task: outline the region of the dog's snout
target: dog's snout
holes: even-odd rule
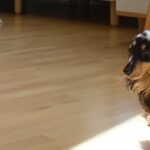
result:
[[[129,63],[130,64],[126,64],[128,65],[124,68],[123,72],[126,73],[124,74],[128,76],[131,75],[131,74],[133,71],[134,66]]]
[[[129,76],[131,74],[131,70],[129,70],[127,66],[126,66],[123,71],[125,74],[125,75]]]

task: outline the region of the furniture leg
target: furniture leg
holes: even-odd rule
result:
[[[139,32],[142,32],[144,28],[145,20],[144,18],[138,18],[138,22]]]
[[[113,26],[117,26],[119,23],[119,16],[117,16],[116,11],[116,1],[110,1],[110,24]]]
[[[22,0],[14,0],[14,4],[15,2],[14,6],[14,10],[16,14],[20,14],[22,11]]]

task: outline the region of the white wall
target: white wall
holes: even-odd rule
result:
[[[146,14],[147,12],[150,0],[116,0],[116,7],[117,11],[130,12],[135,13]]]

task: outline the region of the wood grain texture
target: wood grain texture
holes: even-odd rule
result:
[[[128,54],[127,51],[128,43],[137,32],[137,29],[127,28],[115,28],[105,25],[83,22],[64,20],[60,20],[53,18],[46,17],[24,16],[2,15],[4,23],[0,30],[0,95],[0,150],[73,150],[77,145],[105,132],[110,129],[119,125],[137,115],[142,111],[136,97],[127,91],[124,85],[120,84],[119,79],[122,74],[122,69],[126,62]],[[141,127],[146,128],[146,123],[144,122]],[[132,132],[132,127],[125,128]],[[138,133],[139,129],[135,128],[134,132]],[[133,123],[138,124],[136,120]],[[121,132],[119,132],[121,137]]]

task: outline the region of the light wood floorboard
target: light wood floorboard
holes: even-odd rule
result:
[[[119,27],[117,28],[99,24],[93,23],[66,20],[47,17],[29,16],[21,16],[7,15],[1,14],[4,24],[0,28],[0,150],[107,150],[111,149],[120,150],[139,150],[141,149],[148,150],[150,137],[150,128],[147,127],[145,120],[139,115],[142,111],[136,96],[127,91],[123,84],[120,81],[123,67],[127,61],[128,54],[127,51],[128,45],[133,36],[137,33],[137,29]],[[98,142],[93,141],[97,137]]]

